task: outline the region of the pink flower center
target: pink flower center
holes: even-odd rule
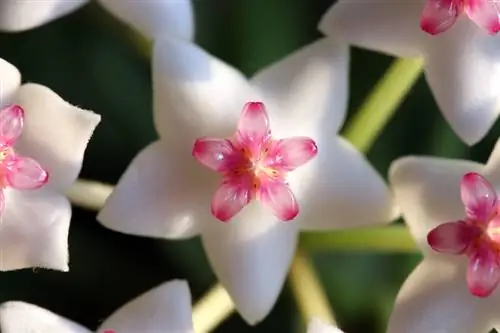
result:
[[[460,14],[464,13],[481,28],[485,30],[490,34],[497,34],[500,30],[500,5],[496,1],[488,0],[428,0],[424,9],[420,23],[421,29],[432,35],[436,35],[449,29],[455,22]]]
[[[493,186],[484,178],[476,173],[469,173],[463,176],[461,184],[461,198],[465,208],[466,215],[463,220],[444,223],[430,231],[427,237],[428,243],[435,251],[448,254],[464,255],[468,256],[467,281],[470,292],[474,295],[481,297],[486,297],[490,295],[500,282],[500,204]]]
[[[48,180],[48,173],[33,159],[19,155],[14,148],[14,144],[21,135],[24,123],[24,111],[19,105],[12,105],[0,110],[0,212],[3,211],[5,200],[3,190],[8,187],[21,190],[41,188]]]
[[[286,181],[287,173],[306,163],[317,155],[317,146],[312,139],[304,137],[295,137],[278,140],[272,139],[268,116],[263,104],[259,102],[250,102],[244,106],[234,137],[228,139],[218,138],[201,138],[196,140],[193,149],[193,155],[200,163],[222,175],[222,181],[215,193],[212,200],[212,214],[221,221],[228,221],[255,198],[271,209],[276,217],[285,222],[293,219],[299,214],[299,206],[293,194]]]

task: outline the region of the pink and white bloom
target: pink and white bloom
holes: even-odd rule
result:
[[[361,154],[336,134],[346,115],[348,47],[322,39],[305,47],[247,79],[240,72],[190,42],[166,37],[156,42],[153,59],[155,123],[160,139],[147,147],[134,159],[98,216],[98,220],[108,228],[128,234],[171,239],[183,239],[200,235],[209,260],[218,278],[228,291],[241,315],[251,324],[258,322],[270,312],[281,290],[294,254],[300,230],[321,230],[362,226],[390,221],[396,216],[389,188]],[[253,157],[262,151],[261,140],[248,142],[248,138],[255,138],[270,129],[275,139],[297,138],[290,141],[282,141],[279,148],[290,153],[281,161],[258,163],[258,168],[245,169],[247,160],[238,160],[251,177],[243,178],[249,184],[255,170],[276,171],[286,171],[286,188],[281,180],[260,193],[260,200],[247,200],[245,193],[234,193],[234,189],[245,189],[249,187],[220,186],[222,176],[213,170],[219,170],[219,157],[232,149],[225,141],[196,141],[199,137],[216,138],[232,138],[236,129]],[[210,170],[193,158],[193,143],[197,149],[208,142],[210,149],[202,148],[203,154],[194,153]],[[242,107],[252,101],[261,101],[266,106],[267,119],[262,111],[261,104],[249,104],[242,113]],[[231,216],[230,223],[222,223],[212,215],[212,209],[222,221]],[[311,160],[292,171],[288,171],[309,159]],[[294,221],[283,221],[295,215]],[[301,208],[297,216],[295,204]]]
[[[111,13],[136,29],[148,39],[152,39],[159,35],[167,33],[173,36],[190,40],[194,37],[194,20],[191,0],[159,1],[113,0],[99,0],[100,4]],[[0,31],[6,31],[13,32],[29,30],[58,19],[75,11],[87,4],[90,0],[32,0],[28,1],[12,0],[0,0]]]
[[[458,136],[469,145],[475,144],[484,137],[498,117],[500,110],[498,106],[500,99],[497,88],[500,84],[500,36],[490,34],[465,15],[458,16],[451,27],[438,35],[432,36],[421,29],[420,22],[424,11],[434,19],[447,20],[446,15],[456,12],[446,10],[446,4],[451,1],[441,0],[441,9],[434,12],[428,8],[436,8],[436,0],[390,1],[384,0],[338,0],[325,15],[319,25],[320,30],[332,38],[346,42],[356,46],[399,57],[423,57],[425,75],[435,99],[445,118]],[[478,1],[463,1],[469,4],[465,8],[476,19],[483,17],[498,17],[497,11],[483,11],[485,5]],[[499,5],[492,2],[488,4],[497,10]],[[472,13],[471,8],[479,9]],[[443,29],[447,24],[439,26]]]
[[[95,332],[100,333],[155,333],[159,332],[172,333],[194,333],[192,318],[191,296],[187,282],[182,280],[172,280],[152,289],[121,307],[105,320]],[[43,308],[28,303],[17,301],[10,301],[0,305],[0,328],[3,333],[89,333],[94,332],[72,321]],[[311,319],[307,329],[307,333],[344,333],[338,329],[317,319]]]
[[[157,332],[194,333],[192,321],[191,304],[191,296],[187,282],[180,280],[173,280],[152,289],[127,303],[112,314],[100,324],[98,329],[94,331],[39,306],[19,301],[10,301],[0,305],[0,329],[5,333],[89,333],[93,332],[100,333],[122,333]]]
[[[429,157],[406,157],[395,161],[390,170],[390,179],[396,198],[409,229],[424,254],[424,259],[411,274],[399,292],[394,309],[389,322],[388,333],[426,333],[431,332],[454,333],[487,333],[493,328],[500,329],[500,317],[496,309],[500,306],[500,293],[497,287],[500,275],[499,263],[500,257],[498,231],[498,202],[497,194],[500,187],[500,141],[499,139],[486,165],[469,161]]]
[[[87,144],[101,117],[89,111],[82,110],[69,104],[48,88],[35,84],[26,84],[21,86],[21,75],[15,67],[4,60],[0,60],[0,132],[0,270],[4,271],[33,267],[39,267],[68,271],[68,233],[71,216],[71,206],[63,194],[75,180],[79,173]]]

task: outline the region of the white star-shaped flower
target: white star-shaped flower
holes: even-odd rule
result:
[[[430,157],[406,157],[395,161],[391,167],[390,178],[398,204],[413,236],[424,253],[424,259],[410,275],[400,291],[388,327],[388,333],[488,333],[492,327],[500,328],[500,316],[497,310],[500,304],[500,293],[497,286],[500,281],[500,258],[498,228],[500,213],[497,193],[500,189],[500,140],[496,145],[486,165],[469,161]]]
[[[35,84],[26,84],[21,86],[21,75],[15,67],[0,58],[0,244],[0,271],[12,270],[30,267],[40,267],[68,271],[68,234],[71,215],[71,206],[63,194],[75,180],[80,171],[85,149],[94,130],[100,120],[100,116],[92,112],[80,109],[69,104],[48,88]]]
[[[157,1],[115,0],[99,0],[100,4],[116,16],[136,29],[146,37],[152,39],[160,35],[167,33],[173,36],[190,40],[194,37],[194,20],[191,0]],[[28,1],[12,0],[1,0],[0,5],[0,31],[7,31],[12,32],[28,30],[50,22],[77,10],[86,4],[90,0],[32,0]]]
[[[164,332],[169,333],[194,333],[192,319],[191,296],[187,282],[180,280],[173,280],[154,288],[126,304],[117,310],[100,325],[95,333],[137,333],[141,332],[148,333]],[[0,304],[0,328],[3,333],[91,333],[92,331],[74,322],[45,309],[32,304],[16,301]],[[307,333],[344,333],[338,329],[324,323],[317,319],[312,319],[308,326]]]
[[[465,15],[460,15],[446,31],[434,36],[423,31],[421,27],[421,18],[426,7],[426,0],[398,1],[376,0],[339,0],[325,15],[319,25],[320,30],[329,36],[362,47],[400,57],[423,57],[426,77],[438,105],[452,128],[463,141],[471,145],[483,138],[498,117],[500,110],[498,88],[500,81],[500,36],[492,36]],[[443,11],[436,13],[440,15],[449,14],[445,4],[451,0],[442,1]],[[441,2],[435,0],[429,2]]]
[[[345,117],[347,97],[347,76],[348,48],[325,39],[319,40],[261,71],[249,80],[236,70],[192,43],[172,38],[165,38],[156,42],[153,59],[155,123],[160,139],[147,147],[134,159],[98,216],[98,220],[108,228],[128,234],[171,239],[181,239],[201,235],[204,247],[217,277],[228,291],[243,317],[253,324],[263,319],[272,308],[282,287],[296,247],[299,230],[320,230],[362,226],[390,221],[396,216],[389,191],[383,180],[361,154],[336,134]],[[226,171],[228,175],[247,174],[253,179],[258,172],[266,173],[268,181],[274,179],[273,165],[251,160],[248,168],[231,168],[223,170],[217,167],[218,160],[225,160],[237,143],[226,140],[219,145],[212,145],[212,154],[198,156],[198,138],[229,138],[234,134],[237,127],[236,138],[252,144],[243,149],[246,157],[251,156],[249,152],[259,141],[251,141],[268,129],[276,139],[292,137],[286,150],[288,155],[273,155],[281,164],[290,163],[285,181],[275,187],[264,187],[260,180],[253,183],[255,191],[245,191],[246,187],[237,187],[213,170]],[[268,111],[265,118],[259,103],[252,104],[260,107],[240,109],[249,101],[261,101]],[[283,222],[297,214],[293,221]],[[214,170],[206,169],[199,161]],[[292,170],[304,161],[309,162]],[[213,139],[206,142],[221,142]]]

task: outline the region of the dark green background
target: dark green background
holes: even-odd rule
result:
[[[138,50],[121,24],[94,3],[78,12],[35,30],[17,34],[0,34],[0,57],[14,64],[22,71],[24,80],[47,85],[72,103],[100,113],[103,117],[89,146],[81,177],[115,183],[135,154],[156,137],[152,125],[150,69],[148,60]],[[41,305],[87,326],[92,329],[116,308],[146,290],[172,278],[185,278],[189,280],[194,298],[201,296],[215,281],[198,240],[171,242],[122,235],[102,228],[95,220],[95,213],[75,208],[70,233],[70,273],[51,272],[37,269],[0,274],[0,301],[23,300]],[[262,67],[320,36],[315,27],[321,15],[332,4],[331,0],[300,1],[278,0],[195,0],[197,42],[214,54],[250,75]],[[349,333],[382,333],[398,288],[419,259],[417,255],[378,255],[363,253],[336,253],[327,250],[314,256],[333,307],[343,328]],[[471,149],[462,144],[445,123],[434,102],[424,80],[420,80],[370,152],[369,157],[384,176],[392,159],[409,154],[429,154],[450,157],[464,157],[484,162],[500,132],[497,125],[482,142]],[[390,63],[390,57],[355,49],[352,54],[350,112],[355,110]],[[299,318],[292,296],[286,287],[275,309],[266,320],[255,329],[249,327],[236,315],[220,326],[217,332],[298,332]]]

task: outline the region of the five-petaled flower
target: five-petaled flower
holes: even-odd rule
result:
[[[481,28],[485,30],[490,34],[496,34],[500,29],[500,5],[494,0],[427,0],[420,23],[422,29],[432,35],[436,35],[449,29],[455,22],[460,15],[464,13]]]
[[[398,57],[423,57],[425,76],[439,108],[455,133],[466,143],[470,145],[477,143],[484,137],[500,114],[498,86],[500,85],[500,37],[491,35],[463,15],[459,16],[454,25],[446,32],[433,37],[422,30],[419,25],[424,7],[427,17],[430,10],[434,19],[446,19],[449,12],[445,8],[452,0],[412,0],[398,1],[376,0],[338,0],[325,15],[319,25],[319,29],[336,40],[344,41],[355,46],[369,49]],[[498,19],[498,9],[500,5],[494,2],[455,0],[452,3],[463,2],[466,8],[474,9],[474,18],[478,20],[489,17]],[[433,13],[429,8],[434,8],[440,2],[442,10]]]
[[[493,328],[499,329],[500,317],[497,310],[500,303],[500,292],[495,287],[498,283],[500,272],[499,266],[498,199],[496,194],[500,188],[500,139],[496,145],[486,165],[469,161],[432,157],[407,157],[394,161],[390,169],[389,179],[395,194],[396,199],[411,233],[424,254],[424,259],[410,275],[400,290],[388,326],[388,333],[427,333],[432,332],[455,333],[487,333]]]
[[[68,271],[68,234],[71,217],[71,206],[63,194],[78,176],[87,144],[95,128],[100,120],[100,116],[92,112],[80,109],[69,104],[48,88],[35,84],[22,85],[19,70],[0,58],[0,90],[0,190],[2,207],[0,215],[0,270],[11,270],[32,267],[40,267]]]
[[[113,0],[99,0],[98,2],[112,14],[138,31],[149,40],[165,34],[189,40],[194,38],[194,18],[191,0],[171,1],[135,1]],[[30,1],[8,0],[0,0],[0,31],[17,32],[35,28],[58,19],[75,11],[87,4],[90,0],[70,0]]]
[[[345,117],[347,100],[347,46],[322,38],[261,71],[249,80],[236,70],[192,43],[166,37],[156,42],[153,56],[154,108],[155,123],[160,139],[147,147],[133,160],[99,214],[97,219],[105,226],[116,231],[143,236],[181,239],[200,235],[209,260],[217,276],[229,293],[241,315],[251,324],[261,321],[272,308],[281,290],[294,254],[300,230],[321,230],[363,226],[391,221],[396,215],[391,194],[382,178],[355,148],[336,134]],[[234,138],[235,128],[237,140],[204,139],[196,143],[194,153],[210,170],[193,159],[193,143],[202,136],[210,138]],[[261,104],[248,104],[242,115],[241,108],[249,101],[262,101],[266,107],[267,117]],[[211,205],[217,218],[225,220],[232,216],[230,223],[220,223],[210,212]],[[245,149],[245,153],[233,154],[235,145]],[[301,211],[290,223],[281,222],[296,215],[298,203]],[[212,170],[220,170],[225,176],[221,186],[221,176]],[[270,123],[273,138],[267,137]],[[255,183],[258,191],[248,191]],[[263,204],[257,200],[249,201],[254,194]]]
[[[286,181],[287,173],[303,165],[317,155],[317,147],[313,139],[305,137],[296,137],[277,140],[272,137],[268,116],[263,104],[259,102],[250,102],[245,105],[238,123],[235,135],[230,139],[209,138],[205,137],[196,140],[193,150],[193,156],[202,164],[213,170],[223,174],[223,179],[212,200],[212,213],[215,217],[224,222],[229,220],[253,199],[257,199],[272,209],[275,216],[280,220],[287,221],[294,219],[299,214],[299,206],[296,199]]]

